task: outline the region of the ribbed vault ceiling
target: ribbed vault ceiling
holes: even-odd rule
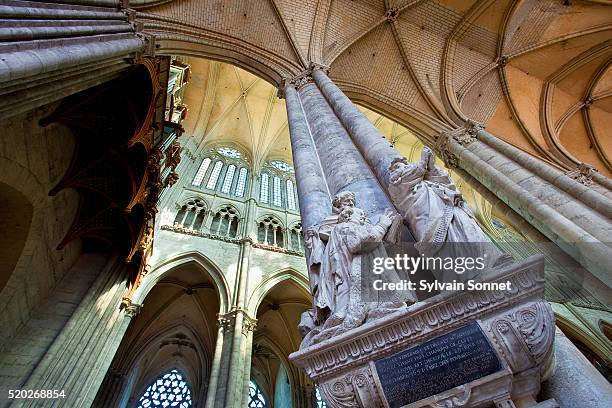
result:
[[[581,162],[592,164],[605,175],[612,175],[612,141],[608,129],[611,123],[612,95],[612,7],[608,1],[550,0],[306,0],[259,0],[232,2],[188,0],[148,3],[144,0],[140,4],[145,31],[155,34],[160,51],[212,57],[239,65],[273,82],[302,71],[311,61],[330,66],[330,75],[354,100],[362,100],[377,111],[385,113],[426,138],[445,127],[455,126],[468,117],[486,124],[488,130],[516,146],[562,168],[569,169]],[[271,125],[253,129],[265,132],[267,142],[257,148],[258,155],[272,145],[278,127]],[[252,85],[246,78],[241,85],[243,91]],[[234,109],[245,109],[239,102]]]

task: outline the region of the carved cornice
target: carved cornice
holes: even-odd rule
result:
[[[200,231],[198,231],[181,227],[166,225],[162,225],[160,230],[163,230],[206,238],[235,244],[250,243],[253,247],[266,250],[290,255],[304,257],[304,252],[297,251],[289,249],[257,242],[252,237],[242,238],[232,238],[225,236],[221,236]],[[210,210],[209,214],[213,214],[214,212]]]

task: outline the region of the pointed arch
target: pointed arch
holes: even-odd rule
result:
[[[231,296],[229,285],[223,273],[216,263],[199,251],[193,251],[178,255],[172,259],[164,261],[159,264],[154,266],[151,271],[145,276],[141,285],[135,292],[132,301],[141,305],[147,295],[158,282],[165,276],[172,272],[175,268],[189,264],[193,264],[198,266],[209,275],[215,287],[219,300],[219,313],[228,313]]]
[[[248,310],[252,312],[252,315],[257,315],[257,311],[263,300],[274,287],[283,282],[292,282],[299,288],[303,290],[306,297],[310,298],[310,289],[307,277],[293,268],[287,268],[272,274],[261,282],[253,289],[252,294],[247,303]]]

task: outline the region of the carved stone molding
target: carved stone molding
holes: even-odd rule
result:
[[[180,227],[178,226],[162,225],[160,229],[164,230],[201,237],[230,243],[239,244],[249,242],[253,247],[266,250],[290,255],[304,257],[304,252],[292,250],[287,248],[279,247],[257,242],[252,237],[242,238],[232,238],[225,236],[221,236],[191,229]],[[215,213],[211,210],[208,214],[211,215]]]
[[[383,406],[383,402],[378,391],[370,366],[362,369],[353,371],[348,374],[327,381],[319,387],[321,393],[324,400],[330,405],[334,407],[350,408],[363,407],[378,407]]]
[[[551,307],[544,299],[544,257],[536,256],[494,269],[484,282],[509,282],[507,290],[449,292],[438,295],[426,302],[420,302],[400,311],[337,336],[331,341],[310,346],[290,355],[290,359],[318,385],[329,407],[372,407],[387,406],[377,365],[380,360],[476,322],[499,360],[501,369],[478,379],[407,405],[410,408],[444,408],[465,407],[495,403],[499,407],[513,407],[513,398],[534,397],[539,391],[539,383],[546,378],[553,364],[554,317]],[[524,383],[535,383],[534,387],[523,387]]]

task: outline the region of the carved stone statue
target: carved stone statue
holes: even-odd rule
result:
[[[440,255],[455,257],[486,257],[485,271],[506,261],[510,258],[499,251],[478,224],[472,212],[446,171],[435,166],[435,156],[430,148],[424,146],[419,163],[410,163],[406,158],[394,159],[390,165],[389,194],[397,209],[401,212],[405,222],[409,227],[417,242],[415,246],[419,252],[427,256]],[[477,272],[472,271],[463,275],[463,279],[474,278]],[[451,280],[460,276],[436,276],[436,277]],[[431,270],[434,274],[443,272]]]
[[[386,256],[382,241],[387,231],[398,215],[389,209],[381,217],[377,224],[369,223],[365,212],[355,206],[355,194],[350,192],[341,192],[333,200],[333,214],[318,225],[309,228],[306,232],[305,244],[308,254],[309,275],[313,300],[313,309],[303,313],[299,329],[305,336],[302,346],[312,344],[360,325],[370,317],[374,318],[406,306],[406,301],[414,302],[416,299],[411,292],[404,299],[399,295],[390,300],[378,302],[364,302],[361,295],[362,256]]]

